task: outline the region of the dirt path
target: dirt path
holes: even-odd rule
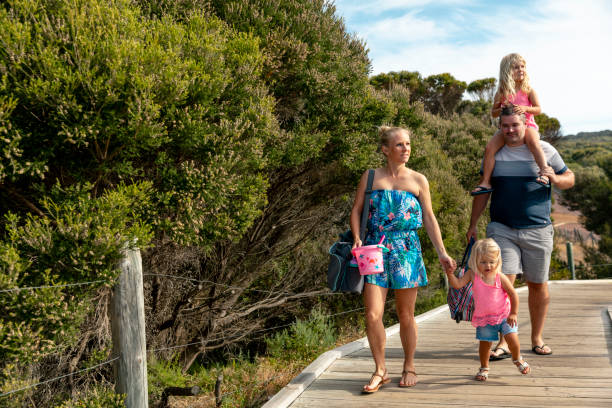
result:
[[[573,245],[574,262],[577,264],[584,261],[584,246],[593,246],[599,241],[600,237],[592,232],[588,231],[580,221],[581,213],[578,211],[573,211],[566,207],[560,204],[560,198],[558,194],[554,192],[554,202],[552,206],[552,213],[553,225],[555,229],[555,240],[556,246],[559,252],[559,257],[563,260],[567,260],[567,255],[566,244],[569,240]]]

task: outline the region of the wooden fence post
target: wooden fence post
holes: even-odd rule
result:
[[[142,267],[141,255],[138,249],[125,249],[124,258],[120,261],[119,266],[121,273],[115,287],[111,305],[111,320],[114,355],[120,358],[114,363],[115,384],[115,392],[125,394],[125,407],[130,408],[148,408],[147,363],[144,310]]]
[[[567,253],[567,259],[572,278],[572,280],[576,280],[575,268],[573,256],[573,252],[572,243],[568,241],[566,245]]]

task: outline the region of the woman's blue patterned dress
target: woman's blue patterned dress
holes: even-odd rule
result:
[[[427,286],[427,278],[417,231],[422,225],[422,211],[418,199],[410,192],[399,190],[373,190],[370,200],[370,208],[365,245],[372,245],[378,243],[383,234],[386,240],[382,243],[391,251],[384,254],[384,272],[365,276],[365,282],[375,285],[393,289],[400,289]]]

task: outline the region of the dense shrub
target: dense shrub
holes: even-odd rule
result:
[[[289,329],[285,329],[266,339],[267,347],[267,354],[272,358],[279,360],[299,360],[306,361],[326,350],[335,344],[336,335],[335,331],[328,318],[319,309],[313,309],[308,320],[303,321],[298,319]]]
[[[203,354],[244,343],[274,322],[300,319],[297,349],[304,351],[303,339],[312,338],[327,345],[331,340],[328,323],[303,324],[309,306],[323,293],[326,250],[338,231],[346,228],[356,181],[364,170],[384,163],[377,151],[376,127],[384,123],[410,127],[414,133],[410,167],[428,176],[434,207],[449,253],[459,255],[463,246],[469,200],[466,192],[476,180],[482,149],[493,128],[471,114],[452,114],[466,85],[446,73],[422,79],[416,72],[405,81],[377,89],[369,85],[369,62],[364,44],[346,31],[332,4],[323,0],[171,1],[87,0],[67,1],[11,0],[1,5],[0,11],[0,121],[0,206],[11,213],[0,222],[0,288],[102,281],[92,286],[11,293],[0,299],[3,390],[18,381],[32,382],[77,368],[108,351],[108,321],[102,320],[122,247],[136,241],[143,250],[149,348],[191,344],[159,353],[158,358],[181,362],[184,372]],[[422,304],[436,303],[442,278],[435,253],[423,230],[421,236],[432,289]],[[9,359],[28,365],[29,371],[7,365]],[[346,306],[360,302],[358,296],[338,302]],[[280,333],[277,348],[290,340]],[[45,405],[45,396],[29,394]]]

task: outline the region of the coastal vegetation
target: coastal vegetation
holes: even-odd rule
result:
[[[361,297],[333,295],[324,287],[328,247],[347,226],[355,185],[363,171],[383,162],[377,150],[376,127],[386,123],[410,128],[413,133],[410,167],[428,176],[434,207],[448,252],[457,258],[462,254],[469,217],[469,190],[476,184],[483,147],[496,128],[489,118],[491,79],[468,85],[447,73],[422,78],[418,71],[372,75],[365,43],[348,31],[330,3],[324,0],[149,0],[7,0],[0,5],[0,307],[0,395],[52,378],[89,369],[112,358],[108,306],[123,248],[138,246],[143,258],[147,337],[149,352],[149,387],[152,404],[159,401],[165,387],[195,385],[212,392],[218,372],[225,374],[225,406],[257,406],[322,350],[362,335]],[[111,365],[106,366],[0,398],[0,406],[76,407],[121,406],[121,396],[114,394]],[[590,198],[588,209],[578,194],[568,198],[602,236],[603,256],[610,256],[610,222],[602,198],[610,188],[610,151],[579,152],[577,140],[572,159],[584,172],[583,190]],[[419,293],[418,313],[440,304],[445,300],[443,275],[430,242],[421,235],[430,285]],[[549,118],[551,134],[560,129],[558,120]]]

